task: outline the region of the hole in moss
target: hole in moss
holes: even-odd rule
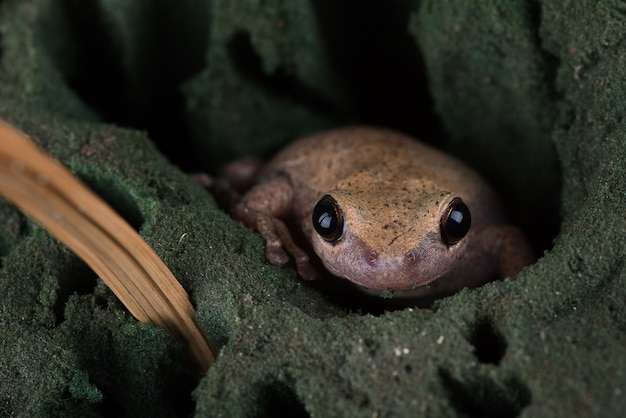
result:
[[[128,123],[127,117],[128,113],[127,82],[124,72],[121,56],[120,46],[114,43],[98,2],[89,2],[82,4],[75,0],[60,0],[53,3],[53,7],[59,7],[65,16],[65,21],[70,38],[66,48],[72,62],[75,66],[61,65],[66,71],[64,75],[70,87],[74,89],[85,102],[100,113],[106,121],[115,120],[123,125]]]
[[[519,416],[524,408],[531,403],[531,394],[527,387],[515,378],[511,378],[502,383],[483,378],[461,381],[451,376],[447,371],[440,369],[439,375],[452,406],[460,416],[471,417],[484,417],[513,418]]]
[[[305,418],[310,416],[302,403],[293,389],[283,382],[277,381],[269,385],[264,386],[261,390],[259,404],[259,413],[256,415],[258,418],[284,416],[298,418]]]
[[[97,178],[90,175],[79,174],[82,181],[92,190],[105,201],[137,231],[139,231],[144,222],[143,216],[136,203],[134,198],[128,193],[123,190],[123,186],[118,182],[112,179]]]
[[[52,310],[55,318],[56,326],[60,325],[65,319],[65,307],[70,297],[75,294],[80,295],[85,295],[92,294],[97,284],[98,276],[91,270],[89,266],[73,254],[68,253],[67,259],[58,261],[64,264],[58,275],[58,288],[56,294],[56,299]]]
[[[506,341],[496,328],[491,320],[487,318],[482,318],[475,323],[472,328],[469,335],[468,340],[474,347],[474,354],[480,363],[498,365],[506,353],[507,345]]]
[[[74,0],[57,0],[49,6],[54,9],[49,12],[66,25],[62,28],[43,25],[42,38],[58,68],[68,84],[86,104],[101,115],[104,121],[147,131],[157,147],[173,162],[189,172],[199,165],[194,159],[186,123],[185,103],[180,86],[204,67],[209,25],[209,2],[183,2],[174,6],[168,1],[136,2],[125,4],[122,12],[110,10],[99,2],[84,3]]]

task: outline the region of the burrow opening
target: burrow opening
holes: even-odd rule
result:
[[[126,13],[121,17],[98,2],[81,3],[79,8],[74,0],[58,0],[51,3],[49,12],[65,23],[63,30],[53,33],[56,44],[49,47],[49,53],[67,84],[80,98],[106,122],[147,132],[160,151],[172,162],[186,171],[193,171],[201,166],[192,150],[185,110],[185,100],[180,86],[204,68],[209,30],[209,2],[189,2],[173,5],[167,1],[137,2],[126,6]],[[126,28],[125,18],[134,23]],[[59,35],[66,38],[59,41]]]
[[[467,339],[474,348],[474,355],[480,363],[498,365],[506,353],[508,345],[506,340],[503,336],[497,329],[493,321],[488,318],[480,318],[471,326],[468,334]]]
[[[137,22],[135,36],[125,39],[97,1],[76,8],[74,0],[59,0],[55,3],[67,23],[66,46],[61,57],[57,50],[50,51],[69,87],[107,122],[146,131],[163,154],[184,171],[191,172],[203,166],[195,152],[193,132],[181,86],[205,68],[209,38],[211,19],[207,6],[170,7],[165,1],[129,9]],[[431,143],[445,137],[441,123],[435,112],[423,59],[415,41],[406,30],[409,19],[415,7],[414,2],[400,1],[379,5],[348,2],[339,4],[326,0],[312,3],[319,29],[325,43],[330,64],[346,92],[350,106],[339,109],[282,68],[269,75],[264,72],[261,57],[255,49],[246,30],[235,30],[224,46],[233,67],[241,77],[264,88],[267,93],[284,97],[318,112],[337,113],[346,121],[391,127],[408,133]],[[351,310],[381,313],[388,310],[389,303],[358,295],[356,298],[336,298],[337,303]],[[531,237],[538,255],[551,246],[555,231],[548,236]],[[541,219],[558,219],[558,204]],[[129,47],[142,59],[129,60]],[[544,228],[536,228],[543,235]]]
[[[297,418],[308,418],[310,415],[306,410],[304,405],[292,388],[285,383],[280,381],[276,381],[272,383],[264,386],[260,389],[259,400],[259,408],[255,416],[259,418],[267,418],[281,416],[285,416]]]
[[[188,172],[201,165],[193,160],[191,131],[181,86],[205,68],[211,22],[207,5],[170,8],[165,1],[130,9],[128,17],[137,20],[135,38],[124,39],[118,27],[111,23],[112,17],[97,1],[76,8],[74,0],[59,0],[53,5],[66,21],[65,43],[62,51],[57,47],[50,47],[51,57],[70,88],[106,122],[147,131],[157,146],[170,160]],[[415,42],[405,30],[413,6],[408,2],[379,5],[339,5],[326,1],[313,3],[314,11],[334,70],[348,93],[351,111],[337,107],[281,67],[272,74],[264,73],[261,56],[254,49],[247,30],[235,30],[223,46],[233,67],[239,76],[261,87],[270,94],[287,98],[317,112],[342,115],[343,121],[387,126],[404,131],[431,142],[443,135],[440,123],[434,112],[423,63]],[[129,59],[131,47],[140,59]],[[420,115],[420,122],[415,124],[415,115]]]

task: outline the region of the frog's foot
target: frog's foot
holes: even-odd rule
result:
[[[299,276],[304,280],[310,281],[319,279],[319,276],[316,270],[309,261],[307,256],[305,261],[301,261],[296,258],[296,265],[297,271]]]
[[[286,264],[289,260],[287,253],[283,250],[283,241],[277,233],[277,226],[283,223],[279,220],[264,214],[258,214],[255,226],[257,230],[265,240],[266,244],[266,258],[271,264],[278,265]]]
[[[305,280],[316,280],[318,276],[314,268],[311,264],[308,254],[304,251],[294,242],[288,229],[283,221],[268,214],[260,212],[256,212],[241,206],[237,206],[233,214],[235,218],[241,220],[254,227],[264,239],[266,244],[265,254],[266,258],[271,264],[278,265],[282,265],[288,263],[289,259],[289,254],[294,258],[297,271],[300,277]]]
[[[304,280],[314,280],[318,279],[318,275],[315,269],[311,264],[308,254],[299,247],[294,241],[286,225],[280,220],[272,217],[271,221],[273,225],[273,231],[269,231],[269,235],[266,237],[259,227],[259,231],[266,239],[266,258],[273,264],[285,264],[288,258],[284,250],[291,254],[295,261],[298,274]],[[273,263],[272,257],[283,262]],[[278,243],[273,239],[278,239]],[[270,239],[266,238],[270,235]]]

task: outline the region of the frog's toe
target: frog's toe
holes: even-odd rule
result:
[[[284,250],[280,247],[268,246],[266,248],[266,259],[272,264],[277,265],[281,265],[285,264],[289,261],[289,257]]]
[[[307,260],[303,262],[297,262],[296,266],[298,274],[303,280],[309,281],[316,280],[319,278],[318,274],[316,270]]]

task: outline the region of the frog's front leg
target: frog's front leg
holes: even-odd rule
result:
[[[317,274],[310,262],[308,254],[300,248],[295,243],[289,230],[286,225],[281,219],[289,215],[293,208],[294,190],[288,179],[283,176],[278,176],[270,181],[256,186],[249,190],[235,207],[232,214],[233,218],[242,222],[248,227],[257,231],[266,241],[266,258],[272,264],[279,265],[287,263],[289,259],[288,253],[294,257],[298,274],[305,280],[313,280],[318,278]]]

